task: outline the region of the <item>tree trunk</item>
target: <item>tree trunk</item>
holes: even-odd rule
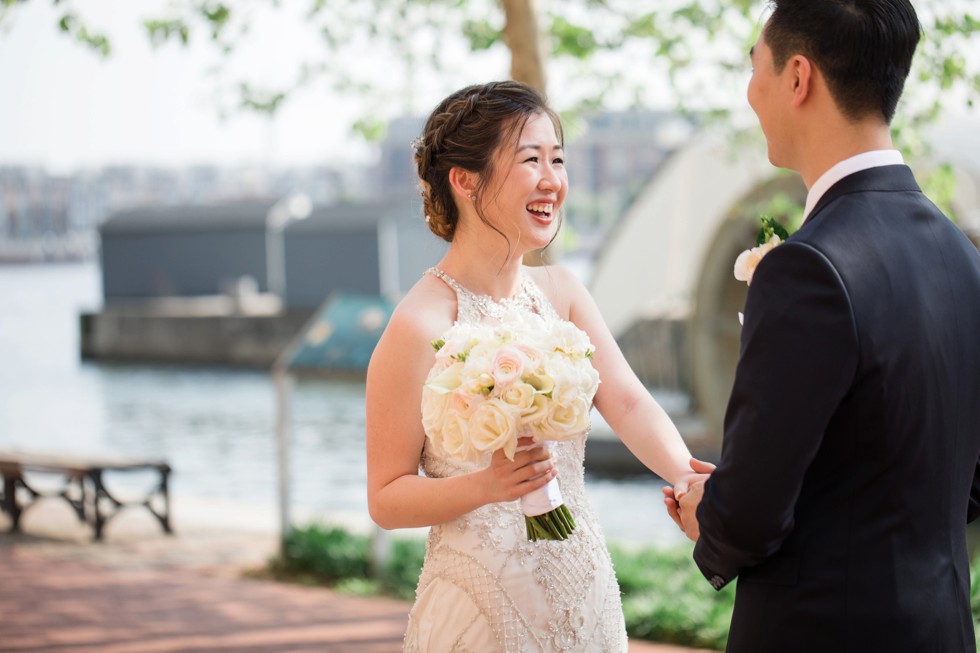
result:
[[[543,51],[533,0],[500,0],[505,16],[505,25],[503,31],[503,39],[512,54],[511,78],[516,81],[524,82],[544,92],[546,91],[546,80]]]
[[[534,7],[534,0],[500,0],[505,16],[505,25],[503,31],[503,39],[512,54],[511,79],[531,85],[545,94],[547,84],[544,63],[544,54],[540,32]],[[525,254],[524,261],[526,265],[544,265],[543,249]],[[557,240],[550,248],[554,259],[558,249]]]

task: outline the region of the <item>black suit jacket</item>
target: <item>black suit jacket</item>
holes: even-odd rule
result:
[[[975,650],[969,599],[970,576],[965,529],[980,510],[977,475],[980,456],[980,252],[922,193],[907,166],[886,166],[858,172],[841,180],[827,192],[798,232],[767,254],[757,268],[747,298],[739,364],[726,416],[721,459],[697,512],[701,534],[694,551],[695,562],[717,589],[739,576],[728,650],[736,653],[959,652]]]

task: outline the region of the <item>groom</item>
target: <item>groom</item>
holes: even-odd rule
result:
[[[891,141],[889,126],[920,35],[919,23],[909,0],[774,0],[772,14],[751,54],[754,69],[747,96],[766,136],[771,163],[800,172],[809,191],[802,229],[767,254],[754,273],[745,308],[740,360],[727,413],[720,463],[712,476],[680,497],[680,519],[696,544],[693,558],[716,590],[739,577],[727,651],[741,653],[974,652],[966,526],[980,511],[980,253],[923,194]],[[678,507],[670,490],[665,501],[675,518]]]

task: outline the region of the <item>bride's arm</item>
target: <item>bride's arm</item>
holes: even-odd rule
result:
[[[403,302],[392,318],[376,348],[368,368],[366,393],[368,492],[369,511],[373,520],[385,529],[428,526],[449,521],[488,503],[514,500],[545,484],[554,474],[549,453],[540,448],[517,454],[514,462],[509,461],[498,451],[490,467],[475,473],[440,479],[423,477],[418,474],[420,457],[425,437],[421,422],[421,404],[422,386],[434,359],[430,332],[423,322],[426,309]]]
[[[615,433],[641,462],[659,476],[672,485],[693,473],[690,467],[690,452],[669,416],[644,387],[627,362],[588,290],[568,271],[552,267],[550,275],[564,297],[570,321],[586,332],[595,348],[593,363],[600,376],[600,384],[594,400],[595,406]]]

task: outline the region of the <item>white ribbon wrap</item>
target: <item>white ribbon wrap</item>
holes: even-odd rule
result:
[[[550,481],[544,486],[522,497],[521,498],[521,506],[524,514],[529,517],[533,517],[541,515],[551,511],[564,504],[556,477]]]
[[[563,500],[558,482],[557,477],[550,480],[546,485],[531,492],[520,498],[523,513],[528,517],[535,517],[550,512],[563,504]],[[543,441],[529,447],[522,447],[521,450],[541,445],[549,450],[554,450],[555,442],[551,441]]]

